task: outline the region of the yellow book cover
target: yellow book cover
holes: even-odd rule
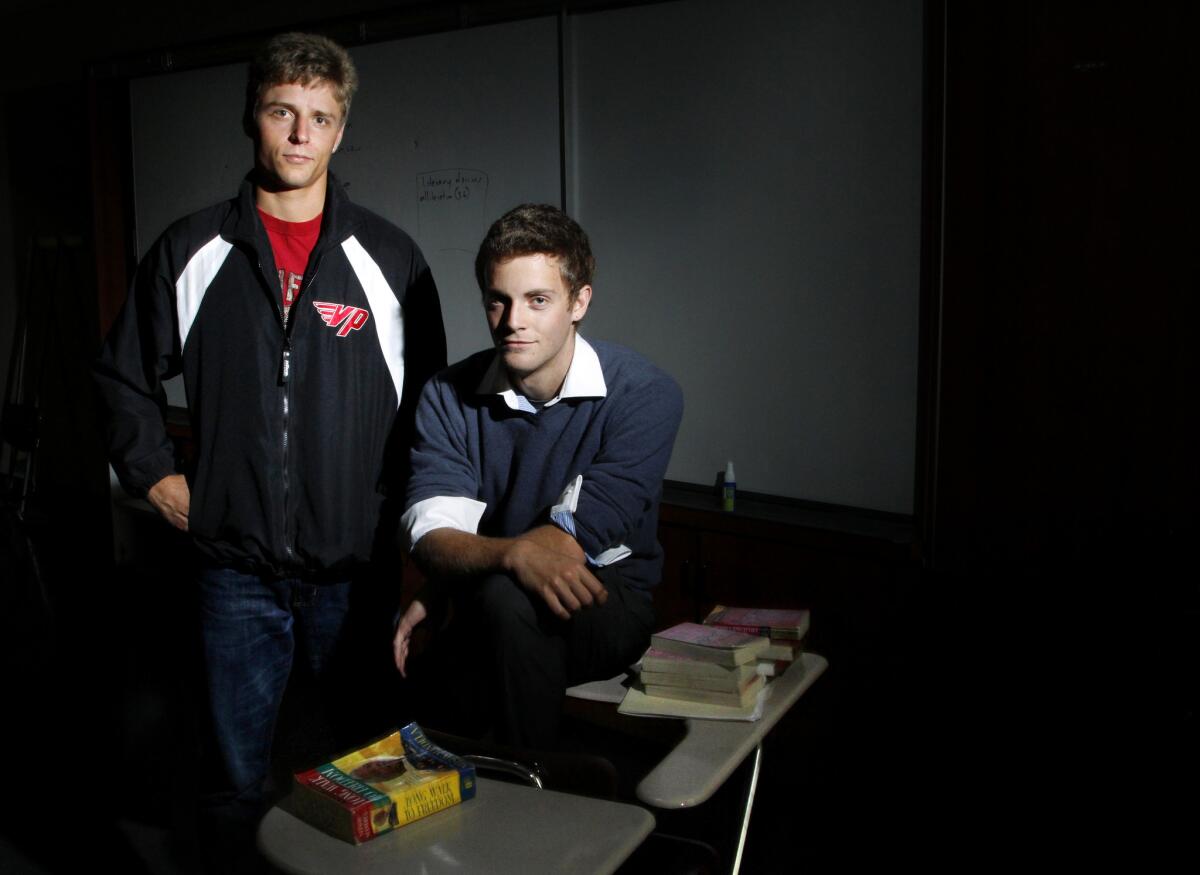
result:
[[[475,771],[472,765],[430,742],[417,724],[411,723],[403,728],[313,769],[298,772],[288,806],[296,815],[334,836],[356,844],[364,842],[380,834],[473,797],[475,793]]]

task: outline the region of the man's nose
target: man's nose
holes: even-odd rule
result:
[[[503,323],[505,328],[512,332],[514,332],[522,327],[521,306],[516,302],[506,305],[503,316]]]
[[[301,116],[297,116],[293,126],[291,138],[295,143],[307,143],[310,138],[309,122]]]

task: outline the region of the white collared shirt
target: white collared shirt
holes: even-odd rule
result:
[[[599,359],[593,348],[578,332],[575,337],[571,363],[558,394],[541,406],[548,407],[564,399],[587,397],[606,397],[607,389]],[[535,414],[539,411],[525,396],[516,391],[507,373],[500,364],[500,355],[495,355],[484,374],[476,390],[479,395],[499,394],[510,409]]]

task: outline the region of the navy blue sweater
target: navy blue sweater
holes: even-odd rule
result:
[[[549,521],[549,510],[578,474],[584,479],[574,518],[576,538],[590,557],[623,544],[633,552],[618,565],[630,585],[649,591],[661,578],[662,552],[657,540],[658,507],[662,483],[682,414],[682,393],[674,379],[631,350],[608,343],[593,342],[608,393],[601,397],[565,397],[535,413],[511,409],[500,394],[478,392],[496,351],[482,351],[439,373],[426,384],[418,405],[407,506],[432,497],[462,497],[485,503],[477,534],[512,538]]]

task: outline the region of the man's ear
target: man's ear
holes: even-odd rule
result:
[[[576,293],[572,305],[572,322],[577,323],[584,317],[589,307],[592,291],[591,285],[583,285]]]
[[[332,152],[336,153],[339,147],[345,132],[345,125],[343,124],[339,129],[336,138],[335,143],[333,147]]]

